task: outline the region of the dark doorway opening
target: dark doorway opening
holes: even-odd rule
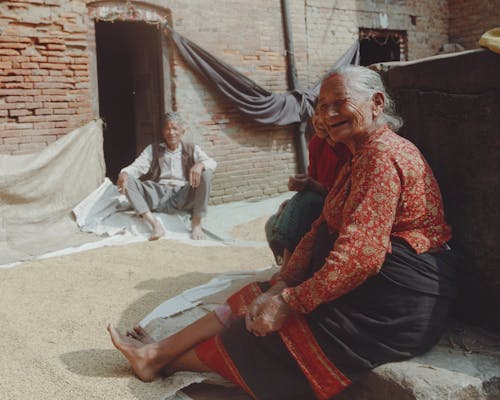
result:
[[[164,108],[162,61],[162,41],[161,32],[156,26],[142,22],[117,21],[113,22],[99,21],[95,23],[100,115],[104,122],[104,154],[106,165],[106,175],[114,182],[121,169],[132,162],[145,146],[159,137],[162,112]]]
[[[406,60],[406,32],[402,31],[360,29],[360,65],[367,66],[375,63],[393,61],[402,61]]]

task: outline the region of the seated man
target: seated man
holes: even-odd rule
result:
[[[149,223],[152,229],[152,234],[149,240],[156,240],[165,234],[160,221],[153,216],[151,211],[157,211],[172,214],[182,211],[191,211],[191,238],[196,240],[204,238],[201,223],[201,219],[206,213],[210,191],[212,174],[216,167],[217,163],[200,149],[198,145],[181,141],[184,132],[181,119],[178,113],[169,112],[165,116],[165,120],[162,135],[165,141],[147,146],[137,159],[129,166],[121,170],[117,181],[117,185],[120,192],[126,195],[130,203],[137,213]]]

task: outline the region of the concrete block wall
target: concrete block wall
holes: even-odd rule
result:
[[[478,42],[482,34],[488,30],[500,27],[500,0],[449,0],[449,11],[450,15],[449,26],[449,30],[450,42],[459,43],[467,49],[473,49],[479,47]]]

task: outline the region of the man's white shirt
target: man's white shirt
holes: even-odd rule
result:
[[[188,183],[188,177],[184,177],[184,172],[182,166],[182,144],[176,150],[170,151],[166,146],[163,159],[160,164],[160,174],[159,183],[165,185],[178,188],[182,187]],[[120,171],[127,172],[129,176],[137,178],[148,172],[153,158],[153,148],[150,143],[142,152],[134,162]],[[198,145],[194,145],[194,163],[203,162],[205,169],[214,171],[217,165],[216,161],[208,156]]]

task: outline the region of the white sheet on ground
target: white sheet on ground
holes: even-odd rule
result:
[[[100,185],[104,178],[105,168],[102,141],[102,121],[92,121],[57,140],[38,153],[18,155],[0,155],[0,265],[22,260],[26,260],[47,252],[83,243],[91,239],[89,235],[82,234],[71,218],[71,209]]]
[[[77,224],[83,232],[91,232],[103,236],[112,236],[116,235],[115,244],[135,241],[136,236],[145,240],[152,234],[148,225],[130,209],[126,210],[128,203],[125,197],[119,194],[117,187],[106,177],[103,183],[76,206],[73,210]],[[190,238],[190,232],[182,215],[171,215],[163,213],[152,213],[160,221],[166,233],[161,239],[171,239],[199,246],[212,246],[221,244],[208,239],[195,241]]]
[[[277,267],[267,267],[258,270],[242,271],[220,275],[214,278],[207,283],[187,290],[161,304],[143,319],[139,324],[156,340],[160,340],[178,331],[207,313],[225,301],[227,297],[249,283],[255,281],[265,281],[270,279],[277,270]],[[178,372],[165,379],[167,390],[162,400],[172,400],[191,399],[184,393],[180,391],[184,388],[195,383],[205,382],[223,385],[233,385],[214,373]]]

